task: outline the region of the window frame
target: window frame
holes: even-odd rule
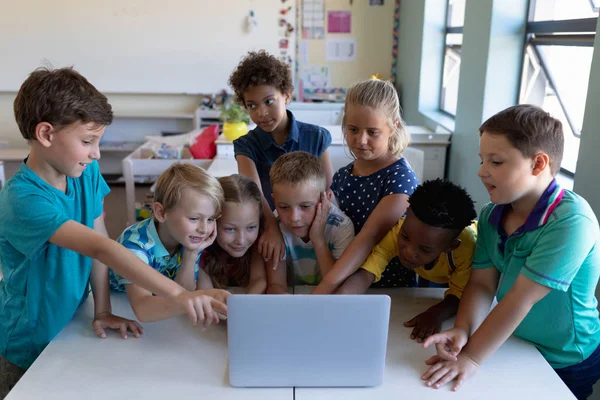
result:
[[[574,137],[581,139],[581,131],[575,124],[564,101],[564,97],[557,85],[546,58],[539,46],[594,47],[594,42],[598,17],[560,20],[533,21],[536,4],[536,0],[530,0],[528,18],[525,31],[526,37],[524,45],[524,54],[530,49],[546,78],[548,85],[553,91]],[[561,172],[572,177],[576,173],[561,167]],[[597,12],[593,0],[589,0],[592,7]],[[524,83],[521,79],[520,92],[522,91]],[[525,63],[521,68],[525,70]],[[524,62],[528,57],[524,57]]]
[[[463,34],[463,26],[450,26],[450,0],[446,0],[446,5],[445,26],[444,33],[444,43],[442,55],[442,61],[441,76],[439,94],[438,108],[439,112],[453,119],[457,116],[443,108],[444,96],[444,78],[446,63],[446,52],[448,48],[453,47],[448,45],[448,34]]]

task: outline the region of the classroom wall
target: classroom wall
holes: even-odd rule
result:
[[[118,114],[151,114],[186,113],[193,112],[201,101],[200,96],[194,95],[133,94],[128,94],[108,93],[107,96],[118,119]],[[27,146],[21,135],[14,119],[13,106],[13,102],[16,96],[16,92],[0,92],[0,141],[4,140],[8,141],[10,147],[18,148]],[[132,138],[127,138],[111,137],[110,140],[121,140],[126,141]]]
[[[378,73],[385,79],[389,79],[391,74],[394,12],[395,0],[385,0],[383,6],[369,6],[369,0],[358,0],[354,1],[342,0],[326,0],[325,5],[325,17],[327,22],[327,11],[351,11],[351,34],[333,33],[328,34],[326,25],[326,38],[357,38],[357,57],[355,61],[326,61],[326,40],[312,40],[302,39],[308,45],[308,65],[325,65],[329,67],[331,76],[330,87],[335,88],[346,88],[361,80],[368,79],[371,75]]]
[[[19,133],[18,128],[14,119],[13,108],[13,103],[16,93],[12,92],[0,92],[0,141],[4,140],[8,141],[11,147],[24,147],[24,141]]]

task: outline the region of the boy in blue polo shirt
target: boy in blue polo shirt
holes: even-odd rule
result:
[[[33,72],[22,85],[14,102],[15,117],[22,135],[30,144],[30,153],[17,172],[0,191],[0,266],[3,278],[0,282],[0,399],[6,394],[47,345],[73,317],[79,305],[86,300],[90,285],[94,299],[95,317],[92,325],[98,336],[105,337],[104,327],[120,329],[124,338],[128,329],[138,336],[142,329],[137,323],[112,315],[110,302],[108,265],[130,280],[160,296],[167,298],[176,306],[186,311],[194,325],[206,315],[213,317],[213,311],[200,313],[199,308],[215,307],[219,313],[226,313],[226,305],[200,291],[191,292],[149,267],[122,246],[107,237],[103,216],[103,198],[110,192],[99,171],[99,142],[106,126],[112,122],[112,109],[106,98],[82,76],[71,68],[52,70],[42,68]]]
[[[223,190],[219,181],[200,167],[189,163],[175,163],[165,170],[157,180],[154,201],[152,205],[153,216],[129,227],[121,234],[117,240],[145,263],[166,277],[173,280],[187,290],[194,291],[197,285],[198,264],[202,251],[213,243],[217,235],[216,219],[221,213],[224,200]],[[111,270],[110,275],[110,285],[113,290],[126,292],[135,315],[141,322],[150,322],[167,319],[183,313],[183,310],[167,299],[158,296]],[[223,289],[205,289],[205,293],[215,298],[227,294]],[[214,314],[212,323],[219,323],[218,315]]]
[[[593,385],[600,378],[600,327],[595,290],[600,274],[600,234],[597,220],[588,203],[578,195],[559,186],[555,179],[562,160],[564,141],[562,124],[537,106],[519,105],[504,110],[487,120],[480,128],[480,157],[482,161],[479,176],[489,193],[491,202],[481,210],[471,276],[463,294],[454,328],[431,337],[424,344],[424,348],[436,343],[437,354],[425,362],[431,366],[423,377],[428,386],[440,387],[456,378],[454,390],[477,371],[480,364],[488,357],[512,334],[535,345],[576,397],[583,400],[591,394]],[[485,318],[496,294],[499,303]]]
[[[262,256],[267,259],[278,260],[286,253],[277,221],[273,214],[274,206],[269,178],[269,172],[272,165],[279,156],[294,151],[304,151],[318,157],[324,169],[327,181],[327,189],[331,185],[333,173],[328,151],[331,140],[330,132],[321,127],[297,121],[294,115],[285,108],[291,99],[293,88],[290,68],[282,61],[262,50],[258,52],[249,52],[231,75],[229,82],[235,92],[236,100],[248,110],[250,117],[257,127],[245,135],[234,141],[234,151],[238,166],[239,173],[252,179],[261,189],[264,197],[263,206],[265,218],[264,231],[259,240],[258,248]]]

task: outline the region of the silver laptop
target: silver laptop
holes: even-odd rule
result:
[[[230,384],[237,387],[355,387],[376,386],[382,383],[386,354],[390,309],[390,297],[385,295],[233,295],[228,298],[228,339]]]

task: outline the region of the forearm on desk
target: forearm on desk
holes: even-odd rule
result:
[[[350,243],[346,249],[324,277],[315,290],[315,293],[324,294],[330,294],[337,290],[342,283],[351,275],[359,269],[370,253],[376,242],[373,238],[363,237],[368,235],[360,235],[364,232],[362,230]]]
[[[523,304],[510,298],[505,297],[491,312],[485,319],[469,339],[462,351],[466,353],[468,357],[481,364],[492,354],[509,338],[531,309],[532,305]]]
[[[90,276],[90,284],[94,302],[94,315],[98,315],[104,313],[111,313],[112,309],[110,300],[109,279],[109,275],[108,268],[104,264],[97,260],[93,260],[92,264],[92,268]]]
[[[267,294],[289,294],[289,293],[286,286],[279,284],[268,284],[267,289]]]
[[[533,281],[520,274],[519,276],[509,291],[490,313],[472,335],[464,349],[468,356],[477,362],[481,363],[501,346],[511,335],[527,315],[533,306],[535,304],[546,296],[552,289]]]
[[[495,296],[495,288],[497,284],[497,279],[493,279],[494,271],[480,270],[473,270],[471,277],[463,292],[459,306],[455,323],[455,327],[464,329],[467,335],[471,335],[483,321],[488,314]]]
[[[266,267],[267,285],[267,294],[276,294],[287,293],[287,269],[286,261],[280,261],[275,269]]]
[[[142,322],[153,322],[168,319],[184,313],[184,309],[177,303],[171,299],[155,296],[148,292],[134,285],[127,285],[127,295],[133,310],[138,320]]]

